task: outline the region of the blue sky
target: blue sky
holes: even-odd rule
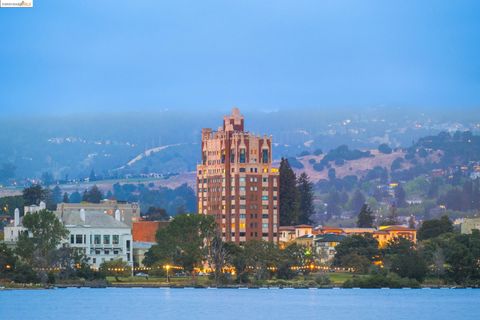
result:
[[[55,113],[176,109],[189,110],[204,108],[213,110],[230,108],[233,104],[247,110],[266,110],[303,107],[314,108],[382,106],[460,108],[480,106],[480,1],[382,1],[300,0],[172,1],[150,0],[135,1],[89,0],[34,0],[34,9],[0,9],[0,113]]]

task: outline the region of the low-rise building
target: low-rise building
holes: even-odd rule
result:
[[[480,217],[476,218],[465,218],[461,225],[460,229],[462,234],[471,234],[472,232],[472,230],[480,230]]]
[[[313,227],[309,225],[303,224],[304,225],[288,226],[280,226],[279,229],[279,246],[282,248],[286,247],[289,244],[295,242],[295,240],[306,235],[311,235],[313,230]]]
[[[314,241],[314,249],[321,263],[326,263],[332,260],[336,253],[335,247],[347,237],[346,235],[330,233],[328,234],[320,234],[315,236]]]
[[[133,241],[130,227],[121,221],[121,213],[117,210],[113,217],[103,212],[87,211],[86,210],[64,212],[63,215],[58,217],[63,223],[69,232],[68,238],[63,244],[74,248],[78,248],[82,249],[90,265],[95,268],[99,268],[103,262],[121,259],[133,267]]]
[[[143,267],[143,261],[145,257],[146,252],[156,243],[156,234],[159,229],[166,227],[169,223],[169,221],[139,221],[133,223],[132,229],[133,241],[133,258],[135,266]]]

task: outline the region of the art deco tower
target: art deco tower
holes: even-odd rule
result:
[[[279,180],[278,169],[271,166],[272,158],[272,138],[265,136],[261,137],[244,130],[244,118],[237,108],[233,108],[231,116],[224,116],[223,126],[216,131],[209,128],[202,129],[202,163],[197,166],[197,185],[198,213],[213,215],[221,229],[224,240],[239,243],[254,239],[278,242],[278,188]]]

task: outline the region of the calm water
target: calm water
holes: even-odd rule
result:
[[[432,319],[480,319],[480,290],[470,289],[420,289],[416,290],[394,289],[389,290],[357,289],[350,290],[338,289],[205,289],[107,289],[75,289],[0,291],[0,320],[31,319],[99,319],[103,320],[136,319],[146,320],[151,319],[296,319],[355,319],[420,319],[425,320]]]

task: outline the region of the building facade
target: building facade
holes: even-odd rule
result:
[[[68,239],[62,244],[81,249],[84,253],[90,266],[98,269],[103,262],[121,259],[133,267],[133,241],[130,227],[121,221],[121,214],[118,209],[113,217],[103,212],[88,211],[82,210],[78,212],[74,211],[70,211],[59,218],[63,223],[69,232]]]
[[[471,234],[472,232],[472,230],[480,230],[480,218],[465,218],[463,222],[461,224],[461,233],[464,234]]]
[[[278,194],[279,178],[278,169],[272,167],[272,137],[258,136],[246,131],[244,127],[244,118],[240,113],[238,109],[234,108],[231,115],[224,117],[223,125],[216,132],[209,128],[202,129],[201,157],[202,161],[197,167],[197,183],[198,213],[214,216],[217,223],[221,228],[224,240],[240,243],[253,239],[261,239],[274,242],[278,242]]]

